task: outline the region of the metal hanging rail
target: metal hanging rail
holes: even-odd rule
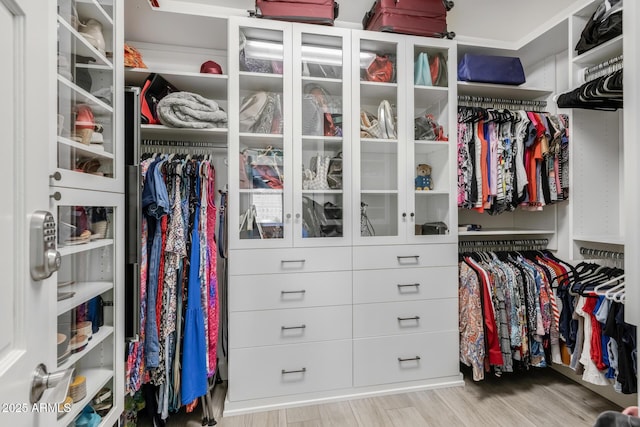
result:
[[[620,260],[624,260],[624,253],[622,252],[611,251],[584,247],[580,247],[580,254],[595,258],[602,259]]]
[[[512,109],[517,109],[541,112],[545,110],[547,105],[547,101],[535,100],[522,100],[486,97],[464,95],[460,95],[458,98],[458,105],[461,106],[487,108]]]
[[[151,153],[174,154],[184,153],[186,150],[191,154],[200,154],[204,155],[209,154],[213,151],[227,150],[227,145],[219,143],[218,144],[201,141],[166,140],[147,139],[142,141],[140,145],[140,153]]]
[[[605,76],[613,73],[616,71],[623,69],[623,55],[619,55],[619,56],[609,59],[595,66],[589,67],[584,70],[584,78],[586,82],[591,81],[597,78]]]
[[[545,249],[549,241],[548,239],[518,239],[516,240],[493,240],[471,241],[461,241],[458,245],[459,252],[463,253],[466,252],[494,251],[511,251],[534,250],[540,250]]]

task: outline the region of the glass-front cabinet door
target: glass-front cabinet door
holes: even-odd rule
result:
[[[61,256],[61,265],[57,275],[57,369],[75,368],[64,411],[60,412],[57,422],[59,426],[74,425],[74,419],[90,404],[104,420],[116,421],[122,409],[123,371],[122,355],[124,342],[117,331],[122,329],[122,318],[115,308],[123,305],[122,258],[122,249],[123,212],[121,195],[62,188],[59,192],[60,200],[54,204],[53,211],[57,226],[56,235],[58,250]],[[96,403],[97,396],[102,396],[104,401]]]
[[[403,39],[395,35],[358,31],[352,31],[352,100],[352,122],[360,124],[352,129],[354,165],[353,202],[354,244],[391,243],[403,242],[410,215],[406,208],[405,174],[404,170],[407,140],[406,117],[406,74],[401,65],[405,63],[405,52]]]
[[[457,214],[455,197],[457,164],[454,160],[456,155],[457,126],[456,113],[456,49],[450,41],[434,39],[412,38],[407,41],[407,59],[415,66],[409,72],[410,77],[407,103],[410,109],[405,121],[408,130],[407,145],[406,181],[409,193],[407,209],[414,227],[407,229],[408,242],[417,242],[447,240],[455,237],[457,226]],[[449,85],[450,78],[453,84]]]
[[[351,129],[353,121],[348,117],[351,111],[350,62],[350,31],[336,28],[327,29],[318,26],[294,25],[293,42],[293,117],[294,242],[295,246],[347,245],[351,242],[350,217],[352,210],[350,193],[351,185]]]
[[[114,46],[119,45],[114,23],[114,2],[93,0],[59,0],[57,22],[57,86],[58,90],[57,125],[55,138],[56,155],[52,156],[53,184],[57,186],[86,188],[101,191],[120,191],[123,181],[116,157],[121,155],[117,146],[118,139],[115,113],[120,95],[116,93],[122,73],[118,71],[119,52],[114,56]]]
[[[230,192],[237,200],[230,203],[230,235],[235,247],[278,247],[289,246],[292,238],[292,209],[291,190],[292,186],[291,133],[292,114],[290,100],[291,74],[291,24],[249,19],[240,19],[229,24],[229,44],[237,48],[230,51],[229,107],[231,112],[229,121],[230,137]]]

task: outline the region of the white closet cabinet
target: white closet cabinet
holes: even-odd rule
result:
[[[441,221],[451,226],[457,221],[453,195],[455,171],[455,146],[446,141],[414,141],[414,114],[429,113],[442,125],[446,136],[455,135],[455,86],[414,86],[413,63],[419,53],[440,54],[449,61],[448,75],[454,75],[455,47],[454,42],[255,19],[229,18],[230,199],[229,214],[229,385],[225,413],[231,415],[263,407],[274,407],[395,390],[461,384],[458,363],[456,263],[455,231],[441,235],[416,234],[416,224]],[[282,99],[282,128],[248,132],[241,110],[242,102],[257,91],[271,91]],[[241,184],[242,152],[251,155],[250,164],[271,151],[281,151],[283,188],[257,188]],[[360,109],[377,116],[380,101],[388,100],[397,135],[383,138],[360,138]],[[341,217],[327,224],[340,226],[340,232],[320,237],[312,236],[306,203],[341,207]],[[319,155],[334,158],[342,153],[342,186],[333,188],[308,180]],[[381,83],[360,80],[376,53],[390,54],[396,64],[396,82]],[[329,134],[317,124],[310,100],[322,92],[334,124],[341,124],[342,134]],[[433,190],[421,192],[414,189],[416,162],[432,165]],[[238,218],[254,204],[262,238],[250,234]],[[376,236],[361,235],[361,201],[366,203]],[[236,50],[244,36],[243,54]]]
[[[342,120],[343,134],[325,135],[323,117],[313,113],[315,102],[319,99],[328,105],[326,111],[337,124],[350,109],[349,65],[350,51],[350,31],[264,20],[230,18],[229,23],[230,198],[229,207],[229,386],[225,413],[263,405],[276,397],[281,402],[298,400],[301,393],[322,393],[349,388],[352,383],[352,321],[351,256],[349,223],[350,201],[350,120]],[[343,165],[342,185],[331,189],[326,178],[307,181],[319,155],[326,159],[338,157],[341,152]],[[256,102],[266,93],[275,100],[273,120],[268,119],[269,126],[246,124],[251,119],[242,112],[242,104],[252,97]],[[330,223],[334,231],[320,237],[310,220],[309,205],[324,209],[326,204],[338,212]],[[259,177],[250,176],[252,171],[265,164],[279,171],[277,188],[264,188]],[[253,207],[260,230],[240,231],[239,216]],[[240,169],[249,170],[248,182],[241,183]]]
[[[69,412],[59,414],[55,426],[75,425],[74,420],[84,407],[90,404],[103,387],[108,387],[113,397],[113,405],[103,416],[101,425],[110,426],[117,422],[124,407],[124,253],[124,167],[122,97],[123,75],[122,71],[123,31],[120,24],[123,20],[123,2],[98,0],[58,0],[57,25],[57,134],[52,136],[50,159],[51,211],[57,225],[57,247],[62,259],[60,269],[54,275],[58,281],[57,299],[53,300],[56,316],[50,322],[57,325],[57,370],[74,367],[74,381],[84,378],[86,393],[67,392],[76,398]],[[99,37],[85,38],[82,34],[87,23],[99,26],[104,42]]]
[[[372,130],[366,134],[357,129],[353,130],[354,152],[354,206],[364,206],[371,226],[354,227],[353,261],[354,383],[357,387],[458,375],[457,300],[457,252],[455,247],[457,216],[454,202],[456,121],[455,116],[456,86],[415,85],[413,65],[421,52],[433,59],[439,52],[447,59],[448,75],[454,79],[456,59],[455,44],[446,40],[428,39],[354,30],[352,34],[353,57],[352,72],[354,106],[353,118],[363,115],[377,116],[379,123],[386,121],[386,135],[379,137]],[[416,141],[414,130],[414,118],[429,113],[444,129],[449,141]],[[377,55],[395,60],[395,79],[390,82],[369,81],[366,68]],[[416,167],[419,163],[431,165],[432,190],[415,189]],[[427,235],[422,233],[422,223],[443,222],[453,230],[441,235]],[[381,106],[386,100],[391,106],[391,117],[384,118],[385,112]],[[361,223],[361,211],[354,210],[353,224]],[[437,346],[438,352],[428,352],[431,345]],[[394,123],[394,132],[388,132],[389,123]]]
[[[117,24],[117,3],[94,0],[77,1],[59,0],[57,20],[57,86],[58,90],[56,154],[49,157],[52,172],[51,185],[75,188],[79,187],[99,191],[121,192],[124,185],[123,153],[118,144],[118,131],[121,127],[117,112],[122,102],[117,89],[122,83],[121,53],[117,46],[122,46],[122,30]],[[83,24],[89,21],[103,34],[104,43],[99,40],[93,43],[82,35]]]
[[[363,226],[354,228],[354,245],[425,243],[455,242],[457,216],[454,208],[455,152],[456,118],[455,114],[456,88],[450,86],[414,85],[414,63],[421,52],[433,59],[440,52],[447,61],[447,73],[454,80],[456,59],[455,44],[448,40],[430,39],[364,31],[352,31],[352,75],[353,121],[362,123],[353,129],[354,187],[354,224],[361,224],[360,206],[364,206],[371,225],[367,231]],[[424,141],[415,139],[414,126],[415,117],[429,114],[443,127],[449,141]],[[367,76],[367,66],[377,57],[387,57],[394,62],[394,79],[390,82],[371,81]],[[416,190],[415,180],[418,163],[431,165],[432,190]],[[441,221],[454,231],[441,235],[422,235],[421,224]],[[377,118],[378,127],[386,129],[381,136],[376,130],[366,131],[362,115]],[[384,111],[384,101],[390,105],[390,111]]]

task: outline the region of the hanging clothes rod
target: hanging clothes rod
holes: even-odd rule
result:
[[[501,251],[535,250],[545,249],[549,241],[548,239],[519,239],[515,240],[494,240],[472,241],[461,241],[458,245],[459,252],[467,252],[490,251],[496,250]]]
[[[224,149],[228,148],[227,143],[215,143],[203,141],[191,141],[169,140],[151,140],[147,139],[142,141],[141,145],[149,146],[166,147],[175,147],[198,148]]]
[[[601,77],[606,76],[615,72],[623,69],[623,54],[618,56],[610,59],[603,62],[599,64],[585,69],[584,72],[584,76],[585,82],[591,81],[597,78]]]
[[[537,100],[521,100],[500,98],[460,95],[458,98],[458,104],[461,106],[510,109],[519,109],[539,111],[543,111],[547,105],[547,101]]]
[[[584,247],[580,247],[580,254],[600,259],[624,260],[624,253],[622,252],[610,251],[591,248]]]

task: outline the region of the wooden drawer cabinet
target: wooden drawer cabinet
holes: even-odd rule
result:
[[[229,376],[234,380],[229,382],[228,396],[231,401],[244,400],[345,388],[352,387],[352,340],[346,340],[289,345],[236,349],[231,351],[229,362]]]
[[[379,302],[387,302],[426,299],[453,298],[457,296],[457,287],[453,285],[457,282],[457,267],[433,267],[429,268],[415,268],[397,269],[353,271],[353,304]]]

